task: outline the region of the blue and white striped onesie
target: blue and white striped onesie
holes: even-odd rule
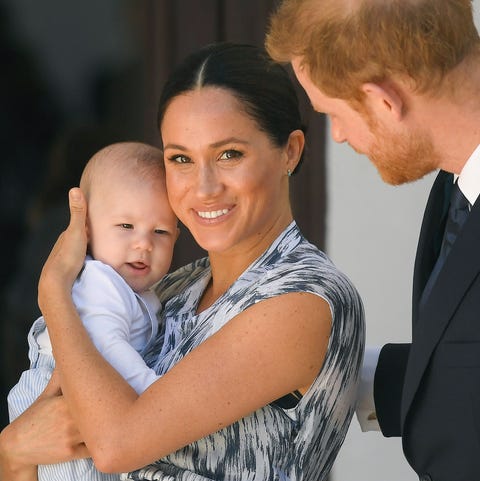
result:
[[[156,373],[146,365],[141,356],[149,342],[154,341],[158,328],[158,324],[156,314],[160,307],[157,296],[151,290],[141,294],[136,294],[113,268],[101,262],[87,257],[82,271],[73,286],[72,297],[83,323],[98,350],[138,393],[142,392],[152,383],[158,379]],[[28,335],[30,369],[22,373],[18,382],[7,395],[10,421],[14,420],[34,402],[46,387],[55,366],[44,318],[40,317],[33,324]],[[38,466],[38,481],[119,481],[119,475],[102,473],[96,469],[91,459],[84,459],[63,463]]]

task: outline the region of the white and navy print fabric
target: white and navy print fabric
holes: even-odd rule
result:
[[[208,258],[201,259],[167,276],[156,289],[164,309],[160,315],[160,329],[156,342],[146,355],[147,363],[160,375],[165,373],[196,347],[224,326],[229,320],[255,303],[290,292],[305,292],[320,296],[328,302],[332,313],[332,328],[325,360],[322,368],[311,387],[294,407],[283,409],[273,402],[233,424],[191,444],[142,469],[121,476],[123,480],[194,481],[320,481],[326,478],[345,436],[354,411],[357,383],[364,351],[364,316],[362,302],[354,286],[332,263],[325,255],[303,237],[293,221],[263,255],[259,257],[211,307],[197,315],[195,309],[211,276]]]

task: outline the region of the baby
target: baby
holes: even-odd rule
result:
[[[141,355],[159,331],[156,315],[160,307],[159,301],[151,288],[167,273],[171,263],[174,245],[178,235],[177,219],[168,202],[162,152],[153,146],[134,142],[112,144],[99,151],[88,162],[81,177],[80,186],[88,202],[87,232],[88,236],[88,252],[83,269],[72,288],[73,299],[79,314],[97,349],[139,394],[159,377],[146,365]],[[55,365],[45,320],[41,317],[34,322],[28,336],[30,369],[24,373],[8,395],[8,402],[10,421],[16,418],[36,400],[48,383]],[[119,479],[119,475],[105,474],[96,470],[90,458],[61,464],[38,466],[38,481],[111,481]]]

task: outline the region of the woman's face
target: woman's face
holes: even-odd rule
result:
[[[296,167],[292,163],[289,147],[280,148],[274,145],[266,133],[260,130],[258,124],[244,110],[241,103],[227,89],[204,87],[175,97],[166,110],[161,127],[161,132],[164,148],[168,195],[173,209],[181,221],[185,224],[201,247],[210,252],[260,252],[291,222],[291,211],[289,206],[287,169]]]

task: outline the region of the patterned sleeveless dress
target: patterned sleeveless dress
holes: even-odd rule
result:
[[[224,295],[209,308],[197,315],[196,307],[211,276],[208,258],[203,258],[170,274],[158,285],[157,293],[164,308],[160,315],[159,335],[146,356],[147,363],[160,375],[165,373],[197,346],[224,326],[230,319],[257,302],[287,293],[304,292],[320,296],[329,304],[332,315],[332,328],[324,364],[310,388],[292,408],[282,408],[276,403],[267,405],[248,416],[171,454],[144,468],[122,476],[122,480],[195,481],[318,481],[326,479],[345,436],[355,407],[356,388],[364,350],[364,316],[362,302],[355,288],[345,275],[340,272],[325,255],[303,237],[293,221],[268,249],[252,263]]]

